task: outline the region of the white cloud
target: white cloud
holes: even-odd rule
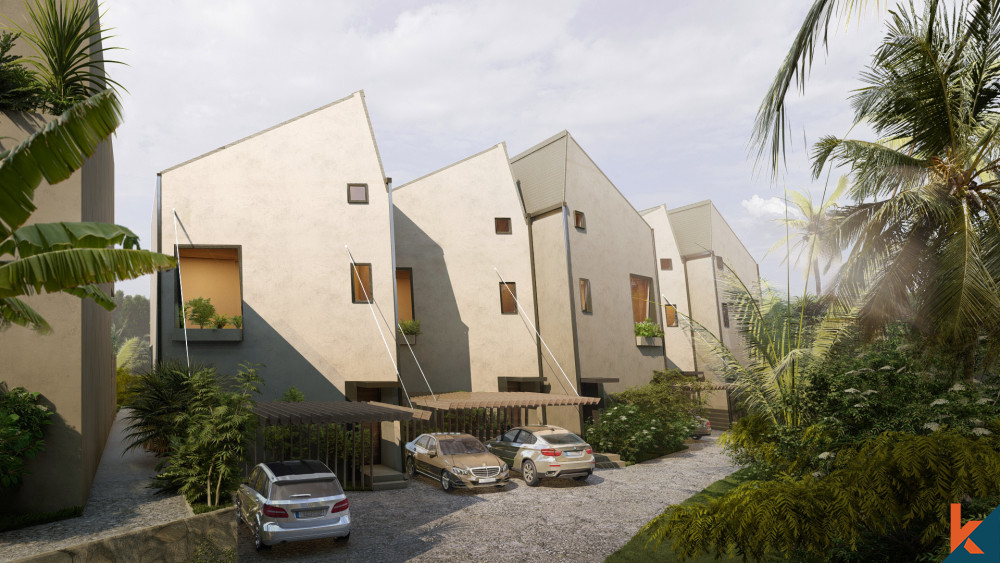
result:
[[[753,218],[776,218],[784,215],[786,211],[786,206],[782,199],[777,197],[763,198],[755,193],[750,199],[745,199],[740,202],[743,207]]]

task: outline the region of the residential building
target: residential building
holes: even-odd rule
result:
[[[168,169],[159,173],[153,225],[153,248],[178,257],[180,268],[153,277],[151,335],[155,359],[213,365],[230,374],[243,362],[258,364],[264,382],[262,401],[277,399],[292,385],[304,393],[309,401],[380,400],[395,404],[399,399],[393,324],[394,278],[391,227],[391,197],[362,92],[357,93]],[[242,317],[242,325],[219,330],[199,327],[181,305],[200,297],[210,299],[219,314]]]
[[[3,365],[0,380],[9,388],[21,387],[40,394],[40,402],[54,413],[45,432],[45,451],[27,463],[28,471],[20,487],[0,493],[0,513],[50,512],[85,505],[115,414],[115,372],[111,344],[111,314],[90,300],[83,300],[65,293],[28,296],[25,301],[46,319],[53,329],[52,334],[42,335],[14,325],[0,334],[0,355]],[[43,182],[35,192],[34,201],[37,208],[28,223],[95,221],[114,223],[114,161],[112,141],[109,137],[71,178],[52,186]],[[12,148],[46,125],[53,117],[36,113],[2,112],[0,116],[0,152]],[[9,20],[24,25],[27,13],[22,0],[0,0],[0,12]],[[23,41],[18,41],[11,54],[28,55]],[[100,286],[106,293],[113,293],[112,283]]]
[[[710,333],[735,354],[740,361],[747,361],[746,351],[739,336],[736,320],[726,293],[738,279],[752,291],[759,291],[759,269],[757,263],[711,201],[706,200],[671,210],[664,205],[642,211],[642,216],[653,229],[656,242],[658,277],[665,317],[665,346],[668,366],[693,374],[704,375],[710,381],[722,382],[720,377],[703,358],[699,357],[697,340],[692,332],[683,329],[685,316]],[[728,403],[724,390],[710,394],[708,404],[715,427],[728,427],[728,417],[720,414],[728,411]]]
[[[540,364],[545,383],[550,393],[599,395],[601,391],[614,392],[648,382],[654,371],[665,367],[662,339],[653,346],[641,345],[634,334],[634,323],[648,319],[661,323],[653,230],[568,132],[564,131],[512,158],[510,163],[524,204],[531,244],[537,307],[537,326],[543,340]],[[549,421],[573,428],[581,427],[580,407],[551,409]]]
[[[501,144],[393,189],[397,293],[400,320],[419,319],[421,332],[411,350],[402,340],[399,347],[400,369],[409,392],[416,394],[428,393],[427,381],[435,393],[458,391],[541,391],[537,339],[531,325],[536,320],[528,227],[510,168],[505,145]]]

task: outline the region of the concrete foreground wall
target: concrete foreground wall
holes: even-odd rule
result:
[[[208,541],[221,550],[237,550],[237,526],[235,508],[227,508],[135,531],[17,560],[20,563],[75,563],[79,562],[98,563],[126,562],[139,563],[154,562],[161,563],[182,563],[190,560],[201,542]]]

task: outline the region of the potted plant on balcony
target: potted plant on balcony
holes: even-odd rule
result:
[[[636,322],[634,328],[636,339],[636,345],[640,347],[661,347],[664,334],[662,327],[658,323],[648,318],[642,322]]]
[[[420,320],[406,320],[400,321],[400,329],[399,327],[400,337],[398,340],[398,346],[407,345],[412,346],[416,344],[416,336],[421,334],[420,325]]]
[[[172,339],[177,341],[186,340],[197,342],[233,342],[242,341],[242,316],[231,316],[218,313],[210,298],[200,296],[185,302],[183,312],[188,322],[198,326],[198,330],[189,328],[185,330],[183,324],[184,318],[178,315],[178,326],[175,330]],[[235,328],[226,328],[231,325]]]

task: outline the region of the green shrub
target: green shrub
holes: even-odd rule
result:
[[[20,386],[6,392],[4,384],[0,381],[0,489],[13,487],[19,484],[26,473],[26,461],[32,459],[45,448],[44,430],[51,422],[51,412],[45,407],[38,404],[39,392],[31,393]]]
[[[240,315],[234,315],[230,318],[230,322],[234,328],[238,329],[242,329],[243,325],[243,317]]]
[[[284,392],[280,400],[282,402],[304,402],[306,398],[303,392],[298,389],[294,386],[289,386]]]
[[[216,308],[211,302],[211,298],[197,297],[186,302],[185,309],[187,320],[198,325],[203,329],[208,326],[213,324],[213,320],[216,315]]]
[[[952,432],[936,432],[927,436],[888,432],[868,440],[856,448],[841,449],[833,458],[830,473],[807,474],[800,478],[785,476],[772,480],[747,482],[705,506],[683,505],[669,509],[642,529],[657,539],[670,539],[675,552],[685,558],[707,553],[723,556],[733,550],[757,561],[776,555],[796,560],[913,561],[935,556],[948,543],[949,503],[974,499],[983,507],[994,501],[1000,488],[1000,453],[995,440],[971,438]]]
[[[618,454],[624,460],[636,463],[682,449],[684,440],[690,435],[694,428],[693,418],[689,416],[687,420],[661,421],[650,412],[630,404],[619,404],[606,409],[602,412],[598,421],[587,425],[585,434],[587,440],[597,451]]]
[[[421,334],[420,324],[420,320],[404,320],[400,322],[400,329],[401,334],[406,335],[417,335]]]
[[[155,479],[155,486],[168,491],[181,492],[191,504],[203,501],[211,507],[228,501],[242,480],[242,469],[247,447],[252,441],[257,424],[253,396],[259,392],[260,379],[254,366],[243,364],[235,378],[238,386],[236,390],[228,390],[214,370],[201,370],[192,374],[186,383],[190,398],[184,411],[175,417],[176,426],[172,436],[168,456],[156,466],[160,472]]]
[[[663,328],[658,323],[648,318],[644,321],[635,323],[634,330],[636,336],[641,337],[653,338],[658,337],[663,337],[664,333]]]
[[[192,388],[187,384],[190,377],[186,365],[171,361],[155,365],[149,371],[136,375],[126,389],[123,407],[131,410],[125,418],[127,423],[125,439],[128,443],[126,452],[140,447],[159,456],[165,456],[170,450],[172,438],[177,434],[177,418],[188,410],[189,405],[194,398]],[[196,367],[194,373],[210,372],[214,378],[215,368]]]
[[[212,316],[211,321],[212,326],[217,329],[222,329],[226,327],[230,322],[230,318],[226,315],[216,313],[216,314]]]
[[[649,412],[661,420],[670,421],[681,419],[688,420],[693,416],[702,414],[704,402],[700,394],[708,389],[708,385],[677,370],[657,370],[648,384],[631,388],[613,395],[611,399],[613,402],[631,404]]]

